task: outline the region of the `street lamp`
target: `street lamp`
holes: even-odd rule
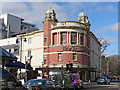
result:
[[[25,58],[25,82],[27,82],[27,63],[28,63],[26,59],[26,55]]]

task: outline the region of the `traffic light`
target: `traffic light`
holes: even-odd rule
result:
[[[71,62],[70,64],[66,64],[66,69],[70,71],[72,71],[73,65]]]

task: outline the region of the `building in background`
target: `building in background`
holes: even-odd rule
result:
[[[6,38],[7,32],[5,29],[6,29],[4,22],[4,20],[2,19],[0,19],[0,39],[5,38]]]
[[[29,23],[23,21],[25,20],[17,16],[10,14],[2,14],[4,15],[0,15],[0,46],[7,50],[9,52],[15,55],[18,59],[19,62],[21,59],[20,60],[21,56],[20,58],[21,43],[21,39],[18,35],[26,34],[27,33],[31,33],[31,32],[39,30],[40,29],[36,28],[36,25]]]
[[[32,29],[36,30],[37,29],[38,31],[38,28],[36,28],[36,25],[29,23],[23,21],[25,20],[20,17],[10,14],[2,14],[4,15],[0,15],[0,35],[3,37],[0,37],[0,39],[2,39],[12,37],[12,35],[15,36],[14,34],[19,32],[19,33],[24,31],[25,29],[26,31],[27,33],[29,29],[30,29],[34,30]]]

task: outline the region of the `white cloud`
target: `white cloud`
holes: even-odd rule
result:
[[[120,21],[119,23],[114,23],[116,24],[111,25],[111,28],[113,32],[118,32],[118,24],[120,25]]]
[[[59,21],[66,21],[72,19],[72,18],[77,21],[77,17],[74,16],[74,13],[79,11],[78,16],[79,14],[82,10],[82,9],[86,9],[86,7],[82,2],[68,3],[62,6],[58,5],[60,4],[52,3],[53,2],[49,3],[43,1],[45,0],[42,1],[44,2],[29,2],[28,1],[29,5],[25,4],[26,3],[22,0],[19,0],[19,2],[3,2],[2,7],[2,13],[9,13],[22,17],[25,21],[30,22],[37,25],[37,26],[41,28],[43,27],[43,23],[42,22],[45,16],[45,13],[51,6],[54,10],[55,8],[56,16],[57,17]],[[104,33],[101,31],[107,32],[107,30],[111,28],[110,26],[107,26],[103,27],[95,31],[97,33]],[[112,31],[116,31],[116,27],[114,25],[112,28]],[[112,9],[112,6],[110,5],[108,5],[109,9]],[[93,4],[95,4],[94,2]],[[103,11],[103,8],[102,9]],[[30,10],[31,9],[33,10]]]
[[[113,12],[117,12],[118,10],[118,8],[115,8],[118,6],[114,7],[113,5],[109,4],[110,5],[103,6],[99,6],[99,5],[94,9],[90,9],[91,12],[96,12],[94,11],[100,12],[104,12],[108,11]],[[97,4],[96,3],[96,5],[97,5]]]
[[[96,34],[106,33],[110,28],[110,26],[104,26],[94,31]]]
[[[103,55],[107,56],[105,55],[110,55],[112,52],[108,50],[105,51],[101,54]]]
[[[116,50],[106,50],[101,54],[106,56],[107,54],[107,56],[115,54],[117,54],[118,51]]]
[[[113,32],[118,32],[118,22],[107,26],[104,26],[94,31],[96,34],[100,34],[105,33],[110,30]],[[120,24],[120,23],[119,22],[119,24]]]
[[[29,5],[25,4],[27,3],[21,2],[4,2],[2,5],[2,13],[9,13],[19,16],[25,20],[25,21],[30,22],[34,24],[38,24],[36,25],[41,28],[43,27],[43,23],[42,22],[45,16],[46,11],[51,7],[54,9],[55,9],[56,15],[59,21],[60,20],[67,20],[68,18],[67,14],[64,10],[64,7],[62,7],[54,3],[50,3],[44,2],[46,3],[40,2],[29,2]],[[29,9],[31,8],[32,10]]]
[[[111,44],[112,43],[116,42],[117,40],[116,39],[112,37],[104,36],[103,39],[104,40]]]
[[[75,14],[74,13],[79,11],[78,16],[79,14],[82,10],[83,9],[87,8],[86,7],[83,3],[79,2],[79,3],[77,2],[73,3],[69,3],[69,2],[62,5],[56,3],[48,2],[50,3],[46,2],[27,2],[29,3],[21,2],[3,2],[2,12],[5,13],[10,13],[21,17],[26,21],[37,25],[40,29],[43,28],[43,24],[42,22],[44,19],[46,11],[51,7],[55,10],[56,14],[56,19],[57,17],[59,21],[67,21],[73,19],[77,21],[77,17],[73,15]],[[18,0],[21,1],[23,0]]]
[[[6,0],[1,0],[4,2],[21,2],[19,1],[28,2],[119,2],[119,0],[105,0],[107,1],[103,0],[8,0],[10,1]]]

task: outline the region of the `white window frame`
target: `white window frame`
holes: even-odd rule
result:
[[[31,55],[31,50],[28,50],[28,55],[26,56],[30,57]]]
[[[62,61],[62,54],[60,53],[58,53],[58,62],[61,61]]]
[[[31,38],[28,38],[28,43],[31,43]]]

